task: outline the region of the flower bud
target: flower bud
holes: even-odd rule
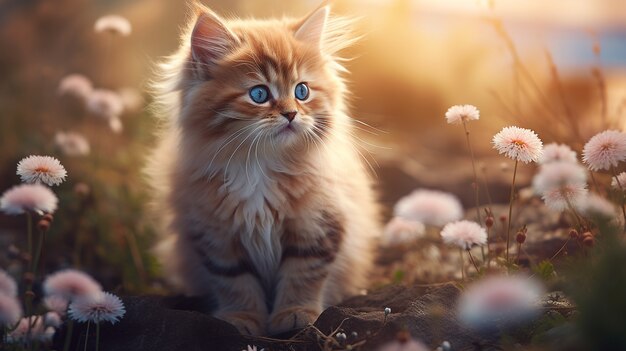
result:
[[[516,240],[519,244],[523,244],[524,243],[526,239],[526,234],[522,231],[518,231],[516,235]]]
[[[570,238],[574,239],[578,237],[579,235],[578,231],[575,229],[571,229],[569,232],[569,234]]]
[[[494,218],[491,216],[487,216],[485,220],[485,224],[487,228],[491,228],[494,224]]]
[[[47,220],[44,218],[40,219],[37,224],[38,229],[42,232],[47,232],[50,227],[51,222]]]

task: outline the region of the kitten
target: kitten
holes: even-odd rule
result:
[[[243,333],[256,335],[280,332],[304,326],[314,321],[325,307],[337,303],[367,285],[366,277],[372,262],[373,241],[379,232],[379,215],[368,174],[364,168],[352,136],[353,122],[345,113],[344,97],[346,90],[336,52],[352,43],[346,21],[328,17],[328,7],[320,8],[302,20],[223,20],[207,8],[196,4],[194,17],[183,36],[181,48],[163,64],[157,101],[169,110],[160,144],[152,157],[148,172],[163,208],[170,235],[161,247],[161,259],[170,275],[187,294],[212,294],[219,304],[214,315],[233,324]]]

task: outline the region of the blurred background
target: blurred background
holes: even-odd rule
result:
[[[436,188],[456,193],[469,208],[473,201],[471,183],[472,171],[462,127],[445,124],[444,113],[453,104],[473,104],[481,110],[481,120],[470,125],[473,146],[492,187],[494,202],[507,202],[510,175],[490,145],[492,135],[510,123],[535,130],[545,142],[565,142],[579,151],[586,140],[603,128],[626,129],[626,2],[619,0],[525,0],[335,0],[332,7],[336,14],[359,17],[356,32],[365,36],[357,45],[344,53],[350,60],[351,116],[369,125],[360,136],[380,183],[380,195],[387,208],[416,186]],[[0,0],[0,187],[2,191],[20,182],[14,171],[18,161],[31,154],[56,156],[69,172],[69,180],[55,189],[61,201],[46,249],[45,263],[52,269],[68,266],[89,270],[106,286],[131,293],[158,289],[158,267],[148,253],[155,236],[147,210],[149,192],[141,174],[145,157],[155,143],[152,135],[157,122],[148,107],[151,100],[145,89],[160,58],[173,52],[178,46],[179,29],[186,21],[186,5],[181,0]],[[70,96],[59,94],[59,82],[71,73],[87,76],[96,88],[114,91],[124,97],[123,130],[116,132]],[[320,4],[318,0],[207,0],[203,2],[225,17],[303,16]],[[133,25],[129,36],[94,32],[95,20],[109,14],[122,15]],[[0,216],[0,248],[23,241],[24,219]],[[90,153],[71,157],[59,147],[58,132],[74,132],[86,136]]]

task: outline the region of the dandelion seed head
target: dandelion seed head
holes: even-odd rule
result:
[[[446,244],[452,244],[458,246],[463,249],[469,249],[476,245],[480,246],[486,244],[487,236],[486,230],[477,223],[471,221],[463,220],[461,221],[449,223],[443,228],[440,234]]]
[[[417,189],[410,194],[400,199],[396,204],[394,208],[394,212],[395,216],[414,221],[420,222],[427,225],[442,226],[448,223],[459,219],[463,217],[463,209],[461,204],[457,197],[451,194],[440,191],[423,189]]]
[[[5,295],[11,297],[17,296],[18,288],[17,290],[17,285],[14,279],[5,271],[0,268],[0,295]]]
[[[129,36],[132,32],[132,27],[130,22],[125,18],[121,16],[117,15],[108,15],[101,17],[95,22],[94,27],[95,32],[100,33],[106,32],[117,35],[122,36]]]
[[[536,281],[530,278],[521,276],[493,276],[487,277],[468,287],[461,296],[458,306],[458,314],[462,323],[469,327],[476,329],[487,329],[518,324],[532,318],[538,314],[540,299],[544,292],[543,287]]]
[[[18,300],[13,296],[5,295],[0,293],[0,326],[4,327],[9,325],[9,327],[15,325],[19,321],[22,316],[22,311],[21,306]]]
[[[87,100],[87,110],[94,115],[108,121],[112,119],[117,118],[123,113],[124,107],[122,100],[117,93],[109,90],[97,89],[90,94]]]
[[[626,133],[613,130],[608,130],[597,134],[590,139],[585,145],[583,149],[583,162],[587,164],[590,170],[594,171],[603,170],[608,170],[612,167],[617,167],[619,162],[626,160]]]
[[[50,186],[62,184],[68,174],[62,164],[55,158],[48,156],[31,155],[23,159],[18,163],[16,172],[24,183],[43,183]]]
[[[116,296],[107,292],[98,292],[81,296],[70,303],[68,314],[70,318],[79,322],[95,322],[93,323],[108,322],[114,324],[120,320],[125,314],[125,308],[121,300]]]
[[[39,184],[24,184],[15,186],[5,192],[0,199],[0,210],[6,214],[11,215],[17,215],[25,213],[27,211],[35,212],[40,214],[49,213],[53,213],[57,209],[58,199],[54,193],[48,188]]]
[[[514,160],[525,163],[536,162],[542,157],[543,151],[543,145],[536,133],[531,130],[512,126],[504,128],[493,137],[493,144],[495,149],[500,153]]]
[[[626,191],[626,172],[622,172],[615,177],[612,178],[611,186],[616,190],[625,191]]]
[[[84,295],[89,295],[99,293],[102,289],[99,283],[88,275],[80,271],[71,269],[65,269],[49,275],[44,281],[43,286],[44,291],[47,296],[57,296],[66,299],[66,301],[71,301],[76,298],[80,297]]]
[[[65,155],[70,156],[87,156],[90,152],[90,146],[88,140],[82,135],[78,133],[72,132],[57,132],[54,139],[56,145]]]
[[[445,114],[446,119],[448,124],[461,124],[461,123],[479,119],[480,114],[478,109],[474,105],[456,105],[449,108]]]
[[[577,157],[577,153],[568,146],[564,144],[551,143],[544,146],[541,159],[539,161],[540,164],[545,164],[555,162],[563,162],[578,163]]]
[[[564,184],[566,185],[557,186],[553,188],[549,188],[542,193],[542,198],[548,208],[557,211],[562,211],[568,209],[570,204],[575,208],[581,206],[582,202],[586,199],[588,192],[586,185],[580,184]]]
[[[420,222],[406,219],[396,216],[385,226],[381,242],[383,246],[391,246],[409,243],[424,235],[425,231],[425,226]]]
[[[82,75],[78,74],[70,74],[62,79],[59,85],[58,90],[59,95],[69,95],[78,98],[84,102],[93,91],[93,86],[91,81],[86,77]]]
[[[584,185],[587,181],[587,172],[584,167],[576,163],[572,163],[564,161],[559,161],[543,165],[533,179],[533,187],[537,193],[542,194],[549,190],[559,186],[571,184]]]

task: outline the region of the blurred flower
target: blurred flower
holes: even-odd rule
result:
[[[247,350],[241,350],[244,351],[257,351],[257,346],[253,346],[247,345]],[[260,349],[259,351],[264,351],[264,349]]]
[[[14,279],[7,273],[4,270],[0,269],[0,295],[5,295],[11,297],[17,296],[17,285]]]
[[[132,27],[129,21],[125,18],[121,16],[117,15],[108,15],[99,18],[95,23],[94,28],[95,32],[99,33],[106,32],[113,34],[122,36],[126,36],[130,35],[132,31]]]
[[[52,186],[61,184],[65,179],[67,172],[61,163],[55,158],[48,156],[31,155],[21,160],[17,166],[17,173],[21,178],[22,182],[27,183],[43,183]]]
[[[385,226],[382,239],[382,246],[392,246],[411,242],[425,234],[425,226],[420,222],[406,219],[396,216]]]
[[[114,324],[125,315],[125,309],[121,300],[116,296],[107,292],[99,292],[96,293],[84,295],[74,300],[69,307],[69,317],[79,322],[89,322],[99,323],[103,321]]]
[[[113,91],[101,89],[97,89],[90,94],[87,100],[87,110],[94,115],[104,119],[108,121],[115,118],[119,118],[123,111],[124,107],[123,103],[119,95]]]
[[[430,349],[420,342],[413,339],[408,340],[399,340],[388,343],[379,348],[378,351],[430,351]]]
[[[41,214],[48,213],[52,213],[57,209],[58,200],[55,194],[48,188],[39,184],[24,184],[15,186],[5,192],[0,199],[0,210],[9,215],[18,215],[30,211]]]
[[[494,148],[497,149],[500,154],[504,154],[508,157],[525,163],[536,162],[542,157],[542,143],[535,132],[531,130],[512,126],[503,128],[503,129],[493,137]]]
[[[55,143],[61,150],[65,155],[70,156],[84,156],[90,154],[90,146],[88,140],[82,135],[78,133],[72,132],[57,132],[55,136]]]
[[[44,281],[43,286],[44,291],[47,296],[58,296],[71,301],[73,299],[85,295],[101,292],[102,289],[99,283],[88,275],[80,271],[71,269],[66,269],[49,275]]]
[[[539,300],[544,292],[542,286],[536,281],[530,278],[521,276],[493,276],[487,277],[468,287],[459,298],[458,312],[461,322],[472,328],[481,329],[503,328],[524,322],[536,316],[539,311]]]
[[[564,144],[551,143],[546,145],[543,149],[543,154],[539,162],[541,164],[547,164],[547,163],[563,161],[563,162],[578,163],[576,152],[572,150],[569,146]]]
[[[447,123],[452,124],[459,124],[473,120],[479,120],[479,110],[475,106],[471,105],[456,105],[449,108],[446,113],[445,116]]]
[[[560,161],[543,165],[538,173],[533,180],[533,186],[537,192],[541,195],[548,207],[555,210],[559,211],[569,208],[568,202],[576,208],[586,198],[587,192],[586,186],[587,176],[586,170],[578,164],[565,161]]]
[[[584,201],[580,201],[577,206],[578,210],[584,215],[588,217],[599,217],[607,219],[612,219],[618,216],[615,205],[611,202],[605,198],[596,194],[590,194],[584,198]]]
[[[0,326],[5,327],[11,327],[19,321],[22,316],[21,306],[18,300],[13,296],[4,295],[0,294]]]
[[[118,93],[122,101],[125,110],[130,111],[136,111],[142,108],[144,101],[143,96],[134,88],[127,87],[118,90]]]
[[[74,186],[74,189],[73,189],[76,194],[83,197],[87,197],[90,193],[91,192],[91,188],[86,183],[80,182]]]
[[[109,119],[109,126],[114,133],[118,134],[122,132],[123,130],[123,125],[120,118],[119,117],[116,117]]]
[[[396,204],[394,208],[394,215],[411,220],[421,222],[428,225],[441,226],[453,221],[463,218],[463,208],[458,198],[451,194],[440,191],[423,189],[417,189],[410,194],[400,199]]]
[[[613,130],[608,130],[597,134],[590,139],[585,145],[583,149],[583,161],[588,165],[590,170],[594,171],[601,170],[607,170],[618,165],[619,162],[626,160],[626,133]]]
[[[44,320],[44,324],[46,327],[50,327],[59,328],[62,324],[61,316],[56,312],[48,312],[43,316]]]
[[[445,243],[456,245],[463,249],[469,249],[476,245],[484,245],[487,240],[487,235],[486,230],[477,223],[471,221],[464,220],[446,224],[442,230],[441,235]]]
[[[56,330],[52,327],[46,327],[43,322],[43,316],[35,315],[26,318],[22,318],[16,328],[8,333],[7,340],[11,343],[25,343],[29,341],[37,341],[46,343],[51,342]]]
[[[44,306],[50,311],[54,312],[58,314],[63,317],[66,313],[69,304],[68,299],[58,295],[51,295],[45,297],[43,301]]]
[[[93,87],[91,81],[86,77],[82,75],[78,74],[70,74],[62,79],[59,85],[58,89],[59,95],[70,95],[78,98],[82,100],[82,101],[86,101],[88,97],[93,91]]]
[[[615,189],[618,190],[626,190],[626,172],[623,172],[612,178],[611,186]]]

